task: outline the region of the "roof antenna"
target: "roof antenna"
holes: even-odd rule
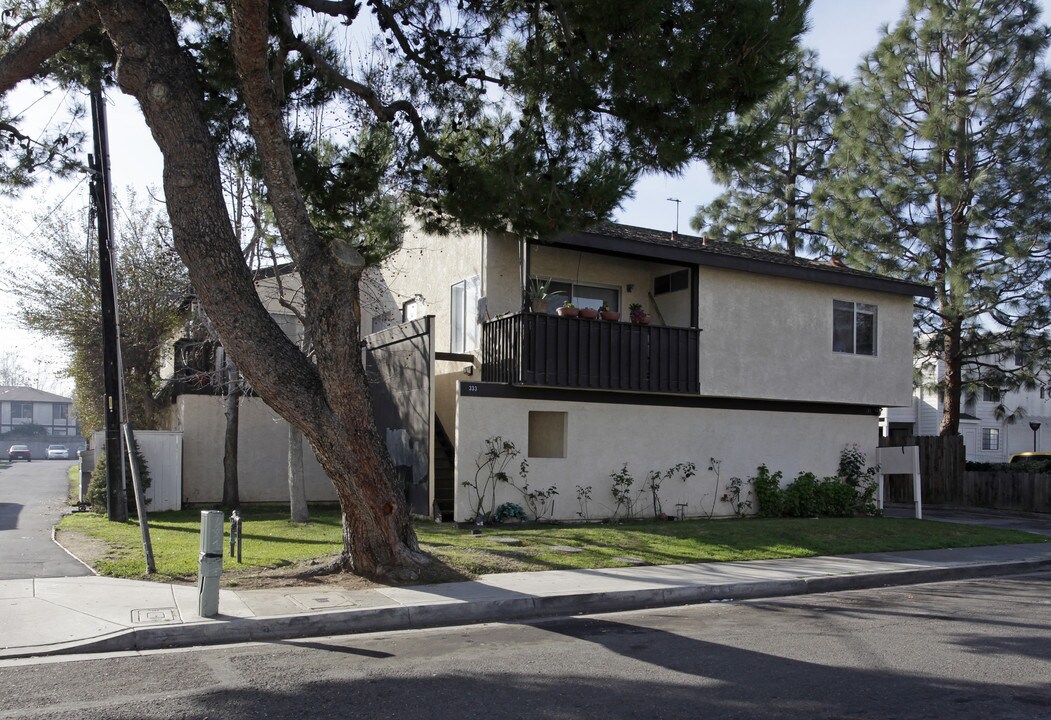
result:
[[[679,208],[681,203],[681,199],[669,197],[667,201],[676,203],[676,211],[675,218],[676,216],[675,229],[675,233],[677,236],[679,229]]]

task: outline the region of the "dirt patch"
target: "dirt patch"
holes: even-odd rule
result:
[[[82,562],[93,569],[98,561],[107,557],[110,549],[108,544],[104,541],[82,533],[65,530],[55,530],[55,539],[62,547]]]

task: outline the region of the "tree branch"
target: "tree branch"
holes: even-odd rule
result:
[[[332,82],[362,100],[379,120],[385,123],[392,122],[399,112],[408,118],[413,128],[413,133],[423,154],[443,167],[447,167],[452,163],[451,159],[439,153],[424,126],[423,120],[415,106],[407,100],[402,100],[384,104],[374,90],[366,85],[353,80],[342,73],[310,45],[295,34],[286,15],[282,23],[282,41],[290,48],[295,50],[305,57]]]
[[[92,7],[85,3],[77,3],[64,8],[52,17],[41,21],[20,39],[14,43],[13,47],[0,58],[0,94],[7,92],[20,82],[36,76],[44,62],[67,47],[70,43],[87,30],[99,22],[99,17]]]
[[[349,25],[357,16],[360,9],[360,2],[356,2],[352,0],[295,0],[296,4],[319,14],[328,15],[334,17],[344,17],[344,23]]]
[[[259,154],[271,204],[280,233],[293,258],[300,267],[309,265],[327,249],[311,222],[297,178],[291,151],[267,64],[268,50],[268,4],[263,0],[235,0],[231,3],[232,15],[232,50],[255,144]],[[342,240],[331,239],[333,255],[350,268],[362,268],[365,262],[358,250]]]

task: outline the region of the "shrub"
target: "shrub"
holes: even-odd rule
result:
[[[90,480],[87,493],[87,499],[91,506],[92,511],[103,514],[107,512],[107,469],[106,453],[100,449],[97,453],[97,461]],[[129,456],[125,452],[124,456],[125,464],[126,495],[129,515],[135,515],[137,511]],[[144,491],[151,486],[151,477],[148,465],[136,444],[136,457],[138,461],[141,482]]]
[[[753,486],[756,499],[758,517],[782,517],[784,508],[784,491],[780,485],[782,474],[779,470],[772,474],[764,463],[758,467],[756,475],[749,479]]]
[[[757,517],[850,517],[858,514],[873,515],[877,513],[875,494],[878,487],[876,479],[878,467],[867,467],[865,455],[855,446],[845,448],[841,456],[839,466],[839,475],[819,480],[813,473],[803,472],[783,489],[780,485],[781,471],[771,474],[765,465],[758,466],[756,475],[748,480],[753,484],[757,505]]]
[[[988,472],[1027,473],[1047,473],[1051,472],[1051,460],[1035,460],[1035,461],[1016,463],[993,463],[968,461],[965,467],[966,471]]]
[[[528,517],[525,511],[520,505],[510,502],[506,502],[497,507],[493,515],[493,521],[500,523],[513,519],[521,521],[527,521]]]
[[[799,475],[785,490],[784,515],[792,517],[812,517],[816,516],[835,517],[847,517],[855,515],[858,511],[858,494],[855,487],[838,477],[830,477],[819,480],[813,473],[806,472]]]

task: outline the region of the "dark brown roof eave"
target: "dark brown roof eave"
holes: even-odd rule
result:
[[[600,232],[583,231],[563,233],[545,244],[566,249],[584,249],[628,258],[664,261],[670,264],[705,266],[861,289],[930,298],[935,296],[934,289],[925,285],[858,271],[845,271],[830,265],[826,267],[813,263],[798,265],[720,252],[709,247],[685,247],[638,239],[615,237]]]

